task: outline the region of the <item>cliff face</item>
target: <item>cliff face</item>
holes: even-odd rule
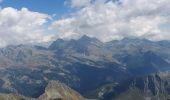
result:
[[[117,98],[117,100],[167,100],[169,99],[169,95],[170,95],[168,91],[169,87],[170,84],[168,82],[170,81],[168,77],[166,78],[160,77],[162,76],[157,74],[153,74],[145,77],[139,78],[134,79],[133,81],[129,83],[129,87],[125,87],[127,88],[126,91],[125,91],[121,93],[120,94]]]
[[[121,82],[120,83],[116,85],[111,85],[113,86],[109,87],[106,85],[97,91],[95,94],[97,94],[99,99],[104,100],[169,100],[170,98],[170,73],[168,72],[161,72],[163,73],[155,74],[151,74],[146,76],[129,79],[125,81]]]
[[[38,98],[38,100],[85,100],[79,93],[73,90],[64,84],[59,82],[60,81],[50,81],[48,85],[45,90],[45,93]]]

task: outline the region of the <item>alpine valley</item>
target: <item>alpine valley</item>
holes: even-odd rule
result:
[[[5,100],[32,100],[36,99],[41,100],[85,100],[85,98],[89,99],[104,100],[170,100],[170,41],[151,41],[146,39],[132,38],[125,38],[121,40],[116,40],[104,43],[95,38],[89,37],[84,35],[80,39],[76,40],[73,39],[69,40],[58,39],[52,43],[49,47],[38,46],[34,45],[16,45],[18,46],[10,45],[0,49],[0,99]]]

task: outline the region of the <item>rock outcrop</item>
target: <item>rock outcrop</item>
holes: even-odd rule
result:
[[[38,98],[38,100],[85,100],[79,93],[73,90],[64,84],[59,82],[60,81],[50,81],[48,85],[45,90],[45,93]]]

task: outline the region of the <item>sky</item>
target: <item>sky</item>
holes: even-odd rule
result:
[[[64,0],[3,0],[3,2],[1,4],[1,8],[10,7],[12,7],[16,9],[20,9],[19,10],[23,8],[24,7],[32,11],[41,13],[45,13],[51,15],[56,14],[54,15],[58,15],[58,17],[60,17],[70,12],[70,8],[69,10],[68,8],[65,4],[64,2],[67,2]]]
[[[59,38],[66,39],[77,39],[83,35],[87,35],[91,37],[95,37],[104,42],[105,42],[117,39],[121,39],[125,37],[136,38],[145,38],[151,40],[157,41],[162,40],[170,40],[170,0],[0,0],[0,48],[8,45],[12,45],[36,43],[44,43],[48,42],[53,41]]]

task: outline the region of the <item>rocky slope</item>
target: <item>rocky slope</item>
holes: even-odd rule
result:
[[[45,90],[45,93],[41,95],[38,99],[39,100],[85,100],[79,93],[73,90],[64,84],[59,82],[60,81],[50,81]]]

